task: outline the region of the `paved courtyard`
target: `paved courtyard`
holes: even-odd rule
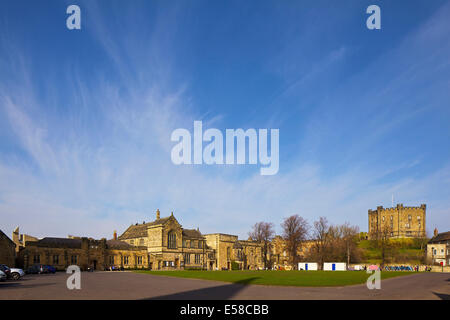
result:
[[[382,280],[381,285],[381,290],[368,290],[365,284],[352,286],[327,288],[295,287],[283,287],[233,284],[213,281],[177,278],[127,272],[100,272],[88,273],[84,272],[81,276],[81,290],[67,290],[66,281],[69,275],[64,273],[37,275],[28,275],[18,281],[0,282],[0,299],[255,299],[259,300],[270,299],[420,299],[450,299],[450,273],[423,273]]]

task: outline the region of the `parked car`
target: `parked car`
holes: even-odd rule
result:
[[[50,265],[44,265],[43,267],[47,272],[44,273],[52,273],[54,274],[56,272],[56,268]]]
[[[3,264],[0,264],[0,271],[1,271],[5,274],[7,278],[10,278],[11,272],[10,268],[7,266]]]
[[[0,269],[0,281],[5,281],[7,279],[7,275],[2,271]]]
[[[50,265],[35,264],[31,266],[26,270],[26,273],[31,274],[37,274],[54,273],[56,272],[56,268]]]
[[[16,268],[10,268],[6,265],[2,264],[0,264],[0,270],[1,270],[8,276],[6,277],[14,280],[18,280],[23,276],[25,275],[24,271],[22,269]]]
[[[18,280],[22,277],[25,276],[25,271],[24,273],[23,269],[15,268],[11,268],[11,278],[14,280]]]
[[[47,273],[47,272],[43,265],[37,264],[35,264],[31,266],[26,270],[26,273],[32,274],[36,274]]]

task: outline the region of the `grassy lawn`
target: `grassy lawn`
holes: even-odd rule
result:
[[[190,278],[221,281],[234,283],[267,285],[290,286],[315,287],[336,286],[344,286],[365,283],[370,275],[363,271],[146,271],[139,270],[134,272],[156,275],[186,278]],[[382,279],[386,279],[404,275],[413,274],[413,272],[381,272]]]

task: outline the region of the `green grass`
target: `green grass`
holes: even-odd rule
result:
[[[169,276],[174,277],[221,281],[235,283],[265,285],[289,286],[312,287],[345,286],[365,283],[370,275],[363,271],[155,271],[142,270],[134,272],[163,276]],[[404,275],[413,274],[413,272],[381,272],[382,279],[386,279]]]
[[[390,239],[390,247],[386,251],[386,264],[421,264],[422,262],[424,251],[420,249],[420,245],[413,239]],[[376,247],[374,242],[369,240],[360,240],[357,246],[362,250],[363,262],[366,263],[380,264],[382,260],[381,255],[381,249]]]

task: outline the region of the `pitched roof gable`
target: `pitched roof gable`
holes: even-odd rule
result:
[[[0,231],[0,237],[2,237],[2,236],[15,246],[16,244],[4,233],[1,229]]]
[[[133,246],[124,241],[116,240],[107,240],[107,245],[108,249],[125,250],[146,250],[146,247],[144,246]]]
[[[188,238],[202,239],[204,238],[200,231],[195,229],[182,229],[182,235]]]
[[[442,233],[440,233],[438,234],[429,241],[429,243],[435,243],[443,241],[449,241],[450,239],[450,231]]]
[[[169,221],[172,216],[169,217],[161,218],[148,223],[133,225],[129,226],[125,232],[117,238],[120,240],[138,238],[147,236],[147,228],[150,226],[163,225]]]

